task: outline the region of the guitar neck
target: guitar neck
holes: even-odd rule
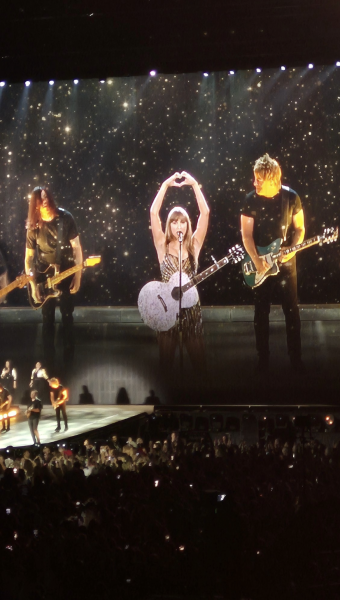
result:
[[[192,287],[197,285],[222,267],[229,263],[230,255],[228,255],[217,262],[217,260],[213,265],[194,277],[186,284],[182,288],[183,293],[190,289]]]
[[[323,236],[316,236],[314,237],[304,241],[301,243],[282,251],[281,255],[285,256],[293,252],[297,252],[317,244],[321,242],[323,240]],[[280,252],[279,254],[273,255],[273,258],[276,258],[280,256]]]
[[[19,280],[14,280],[12,283],[6,286],[0,290],[0,298],[1,298],[14,289],[20,286],[20,283],[17,281]],[[27,277],[27,281],[29,281],[30,277],[28,275]]]
[[[66,278],[74,274],[80,270],[84,269],[84,263],[80,264],[70,268],[69,269],[58,274],[48,279],[48,285],[52,286],[56,285]]]

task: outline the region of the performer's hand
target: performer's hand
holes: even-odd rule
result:
[[[167,187],[172,187],[172,186],[176,187],[180,187],[180,184],[176,181],[179,179],[181,179],[182,175],[178,172],[175,173],[163,182],[163,186],[164,185]]]
[[[290,260],[295,256],[296,252],[292,252],[283,256],[282,252],[281,250],[279,261],[280,262],[283,264]],[[284,250],[287,250],[287,248],[284,248]]]
[[[81,273],[80,271],[76,273],[73,278],[70,287],[70,292],[71,294],[75,294],[79,290],[81,281]]]
[[[180,187],[184,185],[188,185],[192,186],[198,182],[188,173],[184,171],[182,171],[180,175],[180,177],[184,179],[184,180],[177,184],[179,188]]]
[[[33,282],[31,280],[30,284],[32,297],[35,303],[40,304],[42,301],[38,286]]]
[[[264,258],[258,257],[258,259],[254,260],[254,261],[256,268],[256,269],[259,274],[263,274],[267,272],[271,267]]]

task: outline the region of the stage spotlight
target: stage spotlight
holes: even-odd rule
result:
[[[31,82],[27,80],[26,82],[25,80],[25,86],[28,87],[31,85]]]
[[[105,83],[105,80],[100,80],[101,85],[102,84]]]
[[[50,80],[49,83],[50,86],[53,86],[54,84],[54,80]]]
[[[261,71],[261,68],[256,68],[256,72],[259,73],[261,73],[262,69]]]
[[[308,66],[309,69],[313,69],[314,65],[311,63],[309,63]]]
[[[208,77],[209,75],[209,73],[205,72],[203,74],[204,77]]]
[[[1,81],[0,83],[0,87],[4,87],[5,85],[5,81]]]
[[[149,73],[149,74],[151,77],[155,77],[157,73],[157,71],[155,70],[151,70]]]
[[[79,82],[79,80],[77,79],[76,80],[75,78],[74,83],[76,86]]]
[[[286,69],[286,67],[285,66],[281,66],[281,71],[285,71]]]
[[[337,61],[336,64],[337,67],[340,67],[340,61]]]
[[[235,71],[231,70],[229,71],[229,75],[234,75],[235,73]]]
[[[335,420],[334,415],[330,414],[325,416],[325,423],[328,429],[332,428],[334,426]]]

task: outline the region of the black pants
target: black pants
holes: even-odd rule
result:
[[[60,428],[61,423],[60,414],[62,412],[64,424],[65,427],[67,427],[68,423],[65,403],[63,403],[57,407],[56,410],[57,427]]]
[[[2,419],[2,430],[4,430],[6,429],[5,424],[6,421],[7,425],[7,430],[10,430],[10,417],[7,417],[7,419]],[[4,413],[2,410],[2,414],[8,414],[6,410],[5,411]]]
[[[30,418],[28,419],[28,423],[30,431],[33,441],[34,445],[38,441],[35,436],[34,430],[37,430],[40,418],[41,417],[33,417],[35,418]]]
[[[254,324],[256,340],[256,347],[260,359],[268,359],[269,355],[269,317],[272,293],[275,287],[280,290],[282,307],[285,317],[288,353],[292,362],[301,358],[300,320],[298,304],[297,289],[296,261],[294,257],[292,260],[282,265],[278,276],[269,276],[264,283],[254,290],[255,294],[255,307]]]
[[[65,366],[72,364],[74,354],[74,338],[73,323],[74,301],[68,287],[63,290],[59,299],[62,318],[63,357]],[[54,343],[55,331],[55,310],[57,302],[57,298],[51,298],[42,306],[43,324],[43,342],[44,356],[49,369],[53,369],[54,365],[55,351]]]

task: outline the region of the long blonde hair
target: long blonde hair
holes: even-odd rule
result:
[[[193,259],[194,263],[196,263],[193,246],[192,237],[193,236],[191,222],[188,214],[185,209],[179,206],[172,208],[168,215],[166,223],[165,232],[165,239],[166,247],[174,238],[171,232],[171,223],[175,221],[180,218],[185,218],[187,225],[187,229],[183,240],[184,244],[188,251],[189,256]]]

